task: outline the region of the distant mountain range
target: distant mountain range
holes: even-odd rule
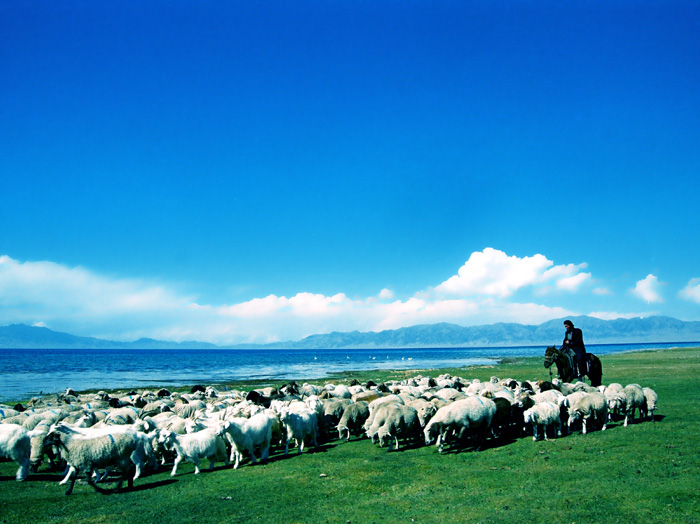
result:
[[[536,325],[526,325],[514,323],[499,323],[487,325],[466,327],[445,323],[422,325],[378,332],[337,332],[310,336],[300,340],[266,344],[242,344],[231,346],[219,346],[205,342],[191,341],[177,343],[144,338],[131,342],[120,342],[90,337],[81,337],[44,328],[17,324],[0,327],[0,348],[15,349],[39,348],[92,349],[338,349],[424,347],[491,347],[528,346],[560,344],[564,336],[563,318]],[[602,320],[591,317],[569,317],[584,333],[584,339],[587,344],[677,342],[700,342],[700,321],[682,321],[671,317],[655,316],[644,318]]]

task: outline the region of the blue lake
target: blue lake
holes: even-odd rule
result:
[[[335,372],[380,369],[428,369],[490,364],[496,364],[500,358],[544,355],[544,346],[525,346],[521,347],[479,348],[440,348],[320,350],[144,350],[0,349],[0,356],[5,364],[0,372],[0,401],[27,399],[33,396],[64,391],[69,387],[77,391],[89,389],[103,389],[148,388],[164,385],[173,386],[199,384],[205,385],[237,380],[296,379],[323,379]],[[627,351],[699,346],[695,343],[659,343],[587,345],[589,352],[599,355]]]

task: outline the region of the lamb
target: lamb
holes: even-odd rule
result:
[[[28,430],[21,425],[8,423],[0,424],[0,457],[7,458],[15,461],[19,466],[16,475],[16,480],[21,481],[25,480],[29,472],[30,465],[31,445],[31,439],[34,435],[34,432]]]
[[[283,409],[280,415],[280,420],[285,427],[287,432],[287,438],[285,448],[285,456],[289,451],[289,444],[290,440],[295,440],[297,447],[297,453],[301,454],[303,450],[305,439],[310,439],[314,446],[318,447],[317,439],[318,431],[318,424],[316,414],[310,410],[294,413]]]
[[[654,413],[657,408],[658,400],[658,396],[656,392],[652,389],[648,387],[644,387],[643,390],[646,402],[646,408],[644,414],[645,418],[650,418],[653,422],[655,419]]]
[[[363,401],[359,401],[350,404],[346,406],[336,428],[337,428],[340,437],[342,440],[344,434],[347,433],[346,440],[350,440],[351,433],[361,431],[363,425],[369,417],[369,410],[368,403]]]
[[[577,398],[569,408],[568,412],[569,416],[568,424],[570,428],[572,422],[582,419],[582,433],[587,434],[587,423],[590,421],[596,421],[602,424],[602,432],[606,429],[608,414],[608,404],[605,397],[601,393],[595,392],[591,392]]]
[[[198,432],[181,435],[168,430],[162,430],[158,438],[158,442],[165,445],[167,449],[173,446],[178,454],[174,461],[171,476],[175,476],[180,462],[185,459],[191,461],[195,464],[195,475],[200,473],[199,465],[202,458],[209,459],[210,463],[209,470],[213,469],[214,463],[219,452],[218,433],[216,429],[206,429]]]
[[[219,434],[225,436],[232,446],[230,460],[234,462],[234,469],[237,469],[241,461],[243,449],[251,455],[251,462],[256,464],[255,448],[260,447],[261,451],[260,456],[261,460],[265,460],[269,457],[269,452],[272,436],[272,429],[275,418],[269,414],[263,413],[258,413],[249,419],[241,418],[234,418],[225,421],[221,427]]]
[[[472,429],[488,430],[496,411],[496,405],[491,399],[475,396],[456,401],[439,409],[424,429],[426,445],[430,445],[435,439],[438,451],[442,452],[445,439],[450,432],[459,432],[460,437],[465,430]]]
[[[525,424],[532,424],[533,430],[533,441],[537,441],[538,437],[538,430],[539,426],[543,426],[543,432],[544,440],[547,440],[547,428],[553,426],[557,431],[557,435],[561,437],[561,428],[560,409],[559,405],[553,402],[541,402],[535,404],[524,412],[523,416]]]
[[[390,406],[388,415],[384,424],[376,434],[382,447],[386,444],[393,438],[395,441],[395,449],[399,450],[399,437],[411,440],[420,438],[420,423],[416,409],[409,406],[396,404]]]
[[[646,412],[646,399],[642,387],[637,384],[628,384],[623,390],[627,400],[626,406],[624,426],[628,426],[628,420],[634,423],[634,415],[635,409],[639,411],[640,420],[643,412]]]
[[[418,416],[421,428],[425,428],[428,422],[434,415],[437,412],[438,408],[436,405],[430,402],[423,398],[419,398],[407,404],[416,409]]]
[[[149,454],[149,437],[141,432],[119,432],[89,436],[82,434],[73,428],[60,424],[53,427],[46,439],[47,444],[53,445],[58,447],[69,466],[69,470],[66,476],[59,484],[64,484],[70,480],[70,485],[65,495],[71,495],[78,472],[86,473],[88,482],[96,491],[105,492],[95,484],[91,474],[98,468],[118,467],[128,479],[129,488],[133,486],[133,481],[139,477]],[[128,473],[135,465],[135,473],[132,479]]]

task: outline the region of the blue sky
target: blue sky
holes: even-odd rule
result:
[[[21,322],[84,335],[131,341],[142,336],[172,340],[204,340],[222,344],[290,340],[328,331],[377,330],[444,321],[467,325],[512,322],[537,324],[550,319],[585,314],[606,318],[660,315],[700,321],[700,211],[700,4],[696,2],[429,2],[425,1],[191,2],[38,2],[9,0],[0,9],[0,325]]]

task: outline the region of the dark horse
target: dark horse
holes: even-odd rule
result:
[[[544,368],[550,368],[553,363],[556,364],[559,376],[563,382],[570,382],[574,379],[574,375],[570,359],[560,350],[553,346],[546,348],[544,363]],[[602,366],[599,358],[591,353],[586,353],[585,359],[588,372],[584,374],[590,378],[591,386],[596,387],[602,384]]]

